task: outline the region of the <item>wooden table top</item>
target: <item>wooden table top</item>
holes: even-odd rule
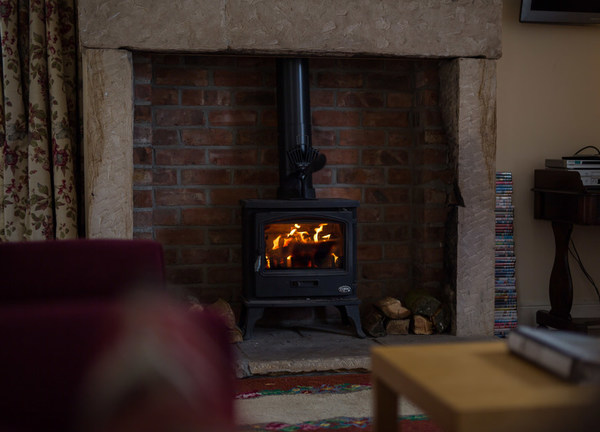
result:
[[[510,353],[505,342],[500,340],[487,342],[449,343],[376,347],[371,350],[372,372],[375,380],[380,380],[398,395],[403,395],[420,407],[446,431],[507,431],[525,430],[529,432],[537,430],[569,432],[575,429],[574,422],[588,424],[599,419],[600,407],[600,388],[596,386],[569,383]]]

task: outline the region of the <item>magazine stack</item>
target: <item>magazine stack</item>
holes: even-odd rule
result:
[[[512,199],[513,185],[512,172],[496,172],[495,237],[495,315],[494,334],[499,337],[504,337],[517,326],[517,300],[515,278],[515,265],[514,238],[513,234],[514,210]]]

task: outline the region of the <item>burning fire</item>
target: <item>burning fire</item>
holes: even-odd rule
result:
[[[270,246],[270,251],[267,247],[266,256],[266,269],[281,268],[338,268],[340,264],[341,245],[342,241],[341,237],[336,239],[336,232],[340,230],[338,224],[330,224],[334,226],[330,228],[328,223],[309,223],[304,226],[297,223],[290,225],[277,223],[268,225],[266,231],[266,244]]]

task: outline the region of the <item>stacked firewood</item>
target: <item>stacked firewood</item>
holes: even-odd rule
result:
[[[209,309],[222,317],[229,330],[229,341],[232,343],[238,343],[243,341],[243,336],[241,331],[236,322],[236,318],[233,310],[228,302],[222,299],[221,299],[209,304],[202,304],[196,299],[192,297],[188,298],[191,304],[189,309],[194,310],[200,310]]]
[[[435,333],[442,333],[449,330],[451,318],[449,308],[434,297],[423,292],[411,291],[402,300],[392,297],[384,297],[374,302],[361,318],[364,331],[371,337],[380,337],[388,335],[406,335],[411,333],[419,335],[429,335]]]

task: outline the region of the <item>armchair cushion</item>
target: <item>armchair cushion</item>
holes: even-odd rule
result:
[[[165,288],[164,258],[161,244],[151,240],[78,239],[76,240],[64,240],[0,243],[0,273],[2,277],[2,287],[0,291],[0,303],[25,303],[86,299],[116,298],[126,291],[141,288]]]
[[[86,372],[95,359],[116,336],[119,322],[116,302],[100,301],[54,303],[53,305],[44,304],[0,306],[0,338],[2,345],[0,356],[0,429],[4,427],[14,431],[39,430],[71,430],[71,424],[78,410],[78,391]]]
[[[233,432],[234,358],[227,337],[227,328],[221,318],[209,311],[195,312],[167,301],[150,303],[142,300],[138,306],[129,299],[124,302],[102,300],[28,305],[0,306],[0,427],[1,431],[36,431],[45,430],[67,432],[77,430],[128,431],[177,430],[178,425],[196,425],[195,430],[219,430],[223,432]],[[169,381],[172,373],[175,380]]]

